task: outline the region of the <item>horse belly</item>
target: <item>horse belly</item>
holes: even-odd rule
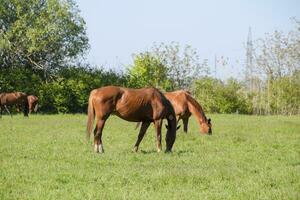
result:
[[[146,121],[153,121],[152,113],[152,109],[146,108],[136,108],[128,107],[124,107],[122,108],[117,108],[115,114],[119,117],[127,121],[135,122]]]
[[[18,103],[16,98],[12,97],[4,97],[3,102],[0,104],[10,106],[15,104]]]

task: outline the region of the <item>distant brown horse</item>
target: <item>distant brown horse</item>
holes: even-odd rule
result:
[[[183,90],[180,90],[176,91],[163,93],[172,104],[174,108],[176,116],[178,121],[177,122],[181,119],[182,119],[184,127],[184,132],[186,132],[187,134],[188,129],[188,125],[189,117],[193,114],[196,118],[198,122],[201,127],[203,133],[208,134],[212,134],[212,128],[211,119],[207,119],[203,110],[200,104],[193,98],[189,92]]]
[[[30,95],[26,98],[28,99],[29,109],[29,113],[30,113],[34,112],[32,111],[37,112],[38,106],[38,97],[33,95]]]
[[[11,106],[14,105],[18,106],[19,105],[23,105],[23,110],[24,116],[28,116],[28,103],[27,94],[22,92],[15,92],[11,93],[1,93],[0,96],[0,117],[2,117],[2,111],[4,107],[6,110],[11,116],[12,118],[12,115],[8,109],[7,106]]]
[[[89,97],[88,111],[87,132],[87,136],[90,136],[93,125],[94,118],[96,118],[96,127],[94,130],[94,143],[95,151],[98,152],[103,153],[102,132],[106,121],[111,114],[114,114],[123,119],[132,122],[142,122],[141,128],[139,132],[138,138],[135,144],[133,151],[137,151],[140,143],[144,136],[151,122],[154,122],[157,135],[157,149],[158,153],[162,150],[161,137],[162,120],[166,118],[168,122],[166,138],[166,152],[170,152],[175,141],[176,135],[176,119],[174,110],[171,104],[159,90],[155,88],[130,89],[126,88],[110,86],[92,90]]]
[[[207,119],[201,106],[191,95],[188,91],[180,90],[176,91],[163,93],[166,97],[172,104],[176,114],[177,122],[178,123],[179,119],[183,121],[184,128],[184,132],[187,133],[188,129],[188,125],[189,117],[193,114],[196,118],[204,134],[212,134],[212,128],[211,119]],[[138,127],[140,123],[138,123],[136,127]]]

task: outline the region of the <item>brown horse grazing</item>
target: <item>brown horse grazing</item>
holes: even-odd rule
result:
[[[191,95],[189,92],[183,90],[180,90],[176,91],[163,93],[166,97],[172,104],[174,108],[177,120],[177,122],[181,119],[182,119],[184,127],[184,132],[187,134],[189,117],[193,114],[196,118],[200,125],[203,133],[208,134],[212,134],[212,128],[211,119],[207,119],[201,106]]]
[[[28,95],[30,96],[27,96],[29,107],[29,113],[30,113],[34,112],[32,111],[37,112],[38,106],[38,97],[33,95]]]
[[[135,144],[133,151],[137,152],[139,145],[145,134],[151,122],[154,122],[157,135],[157,151],[160,152],[162,148],[161,141],[161,136],[162,120],[166,118],[168,122],[166,138],[166,152],[170,152],[175,141],[176,135],[176,121],[174,109],[171,104],[159,90],[153,87],[138,89],[133,89],[111,86],[101,88],[92,90],[89,97],[87,129],[87,136],[90,136],[93,125],[94,118],[96,118],[96,127],[94,130],[94,146],[96,152],[103,153],[102,132],[106,121],[111,114],[114,114],[123,119],[132,122],[142,122],[141,128],[139,132],[138,138]]]
[[[23,110],[24,116],[27,116],[28,118],[28,103],[27,94],[25,93],[19,92],[16,92],[12,93],[1,93],[0,96],[0,117],[2,117],[2,111],[4,107],[11,116],[12,118],[12,114],[9,111],[7,107],[7,106],[18,105],[23,105]]]
[[[184,127],[184,132],[187,133],[188,129],[188,125],[189,117],[193,114],[197,119],[201,127],[203,133],[208,134],[212,134],[212,128],[211,119],[207,119],[201,106],[191,95],[189,92],[182,90],[180,90],[176,91],[163,93],[172,104],[176,114],[177,122],[182,119]],[[139,122],[135,128],[139,127],[140,123]]]

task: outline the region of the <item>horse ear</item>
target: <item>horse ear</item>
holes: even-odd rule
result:
[[[181,126],[180,124],[177,128],[177,131]]]
[[[165,125],[166,128],[169,129],[168,125]]]
[[[211,119],[209,118],[208,120],[208,124],[211,124]]]

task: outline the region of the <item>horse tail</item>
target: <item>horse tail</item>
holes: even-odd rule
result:
[[[91,94],[89,98],[88,109],[88,119],[87,124],[86,135],[88,140],[90,137],[90,136],[92,129],[93,124],[95,116],[94,110],[93,101],[92,95]]]
[[[37,103],[34,108],[34,112],[37,112],[38,108],[39,104],[38,106],[38,103]]]

